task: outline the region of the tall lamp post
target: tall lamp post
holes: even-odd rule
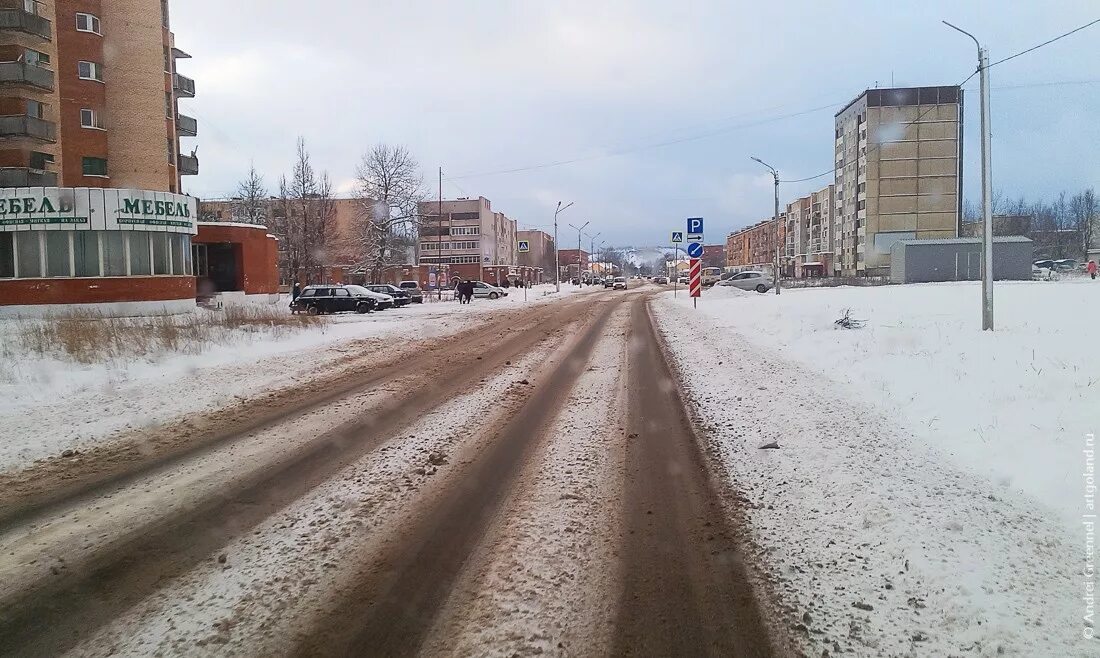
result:
[[[774,280],[776,296],[780,294],[781,286],[780,261],[779,251],[780,247],[779,199],[779,183],[780,185],[779,173],[775,168],[756,157],[751,157],[752,160],[757,162],[770,170],[773,176],[774,182],[774,205],[775,239]]]
[[[560,292],[560,245],[558,241],[558,214],[574,204],[571,202],[563,206],[560,200],[554,214],[554,238],[555,260],[555,280],[556,292]]]
[[[596,252],[596,247],[595,242],[597,237],[603,233],[601,232],[594,235],[587,235],[590,239],[590,259],[595,256]]]
[[[993,286],[992,282],[993,258],[992,188],[991,175],[991,158],[989,77],[988,73],[989,65],[988,49],[982,47],[975,36],[944,20],[945,25],[971,38],[978,49],[978,70],[980,74],[982,183],[983,229],[982,241],[983,253],[982,282],[982,331],[994,331],[993,308]]]
[[[582,266],[581,250],[582,252],[582,235],[583,229],[589,225],[591,221],[586,221],[583,225],[579,227],[569,224],[570,227],[576,229],[578,232],[578,252],[577,256],[578,272],[578,280],[581,276]]]

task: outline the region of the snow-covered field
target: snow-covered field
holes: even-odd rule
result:
[[[348,314],[330,316],[324,326],[297,331],[239,331],[218,345],[182,346],[182,350],[91,364],[77,363],[60,353],[41,355],[21,349],[17,338],[21,323],[34,321],[0,318],[0,471],[19,467],[68,449],[80,449],[118,431],[158,424],[184,414],[220,407],[267,390],[294,385],[307,386],[322,359],[338,358],[342,350],[371,348],[370,340],[399,342],[403,345],[410,341],[453,334],[495,314],[597,290],[564,285],[559,295],[550,284],[525,291],[512,289],[508,297],[497,300],[476,300],[468,306],[452,302],[428,303],[364,315]]]
[[[981,333],[980,285],[966,283],[882,287],[787,290],[779,297],[719,289],[707,291],[695,312],[687,299],[664,295],[654,304],[699,422],[748,504],[752,536],[793,626],[813,652],[841,649],[863,655],[1098,655],[1100,643],[1086,639],[1085,510],[1086,441],[1100,426],[1100,285],[1087,280],[996,284],[996,333]],[[867,322],[863,329],[839,330],[832,323],[846,311]],[[758,449],[776,439],[779,450]]]

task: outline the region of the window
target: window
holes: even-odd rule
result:
[[[307,289],[303,291],[302,290],[301,297],[311,297],[315,296],[316,290],[317,289]]]
[[[46,277],[72,277],[71,265],[70,238],[72,232],[64,231],[44,231],[45,240],[46,272]]]
[[[84,128],[97,129],[104,130],[99,113],[92,109],[85,108],[80,110],[81,126]]]
[[[165,275],[170,274],[169,252],[167,246],[167,234],[148,234],[152,236],[153,256],[153,274],[158,275]]]
[[[864,210],[866,207],[866,201],[864,200],[860,200],[857,205],[857,209],[860,210]]]
[[[74,276],[79,277],[96,277],[101,276],[99,252],[99,232],[91,231],[78,231],[73,233],[74,261]]]
[[[37,66],[44,67],[48,67],[51,61],[50,57],[48,54],[32,49],[25,49],[24,56],[26,63]]]
[[[16,275],[20,278],[40,278],[42,274],[40,232],[21,232],[15,234],[16,248],[16,253],[18,264],[18,270]]]
[[[78,61],[78,78],[86,80],[103,81],[103,65],[95,62]]]
[[[349,291],[343,288],[338,288],[334,290],[335,296],[340,297],[349,297],[350,295]]]
[[[45,114],[45,105],[38,101],[30,100],[26,100],[26,115],[37,118],[44,118]]]
[[[133,232],[129,234],[130,274],[134,276],[146,276],[151,274],[150,243],[150,233]]]
[[[103,276],[127,276],[128,272],[126,251],[127,235],[119,231],[105,231],[101,234],[103,259]]]
[[[102,35],[99,18],[91,14],[85,13],[76,13],[76,20],[77,30],[81,32],[87,32]]]
[[[189,236],[182,234],[168,234],[172,268],[172,274],[177,275],[189,275],[189,261],[185,259],[190,252]]]
[[[30,168],[43,170],[47,168],[48,165],[54,163],[54,156],[51,154],[40,152],[31,152],[29,160],[29,164]]]
[[[0,278],[12,278],[15,276],[14,253],[14,233],[0,233]]]
[[[450,216],[452,220],[475,220],[480,218],[480,212],[463,212],[461,213],[454,213]]]
[[[107,177],[107,160],[102,158],[88,157],[84,157],[82,163],[83,171],[83,175],[88,176],[94,176]]]

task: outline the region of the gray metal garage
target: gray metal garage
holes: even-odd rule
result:
[[[977,280],[981,279],[982,251],[982,238],[953,238],[955,239],[899,240],[893,244],[891,252],[891,282],[896,283],[911,283]],[[1033,255],[1033,241],[1023,236],[994,237],[994,258],[993,277],[997,280],[1030,280]]]

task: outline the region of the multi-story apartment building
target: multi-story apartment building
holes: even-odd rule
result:
[[[522,230],[517,232],[517,242],[527,242],[529,246],[529,251],[524,253],[517,253],[518,266],[534,268],[536,277],[541,276],[540,282],[544,280],[552,280],[555,266],[555,244],[552,236],[541,230]]]
[[[455,277],[483,279],[483,267],[517,266],[516,222],[503,214],[492,210],[490,201],[482,196],[475,199],[462,199],[420,202],[418,211],[421,221],[418,262],[422,265],[435,266]]]
[[[176,61],[190,56],[175,47],[166,0],[1,0],[0,5],[0,187],[69,187],[128,188],[179,193],[182,175],[198,174],[197,157],[180,153],[180,138],[197,135],[197,121],[178,112],[177,98],[195,96],[195,81],[176,72]]]
[[[774,263],[777,240],[777,231],[776,220],[772,218],[733,232],[727,236],[726,247],[726,267],[745,269],[751,268],[772,271]],[[784,245],[786,238],[786,215],[781,215],[779,219],[778,242]]]
[[[565,279],[577,278],[590,269],[590,253],[582,249],[561,249],[558,253],[559,264],[562,269],[561,276]]]
[[[834,272],[845,275],[883,275],[889,271],[891,245],[897,240],[958,237],[961,218],[963,92],[958,86],[936,87],[869,89],[835,115],[835,203],[833,229]]]
[[[834,185],[824,188],[787,204],[786,237],[784,255],[784,275],[796,277],[827,276],[832,275],[833,248],[832,244],[833,204]]]
[[[183,311],[195,308],[197,267],[193,267],[192,238],[198,235],[197,199],[180,194],[181,175],[198,173],[197,158],[180,154],[179,137],[197,134],[195,121],[178,113],[177,98],[194,96],[194,81],[176,73],[176,60],[189,56],[176,48],[169,24],[168,0],[0,0],[0,307],[0,311],[31,307],[30,313],[53,304],[103,303],[113,312]],[[257,237],[267,258],[266,232]]]

